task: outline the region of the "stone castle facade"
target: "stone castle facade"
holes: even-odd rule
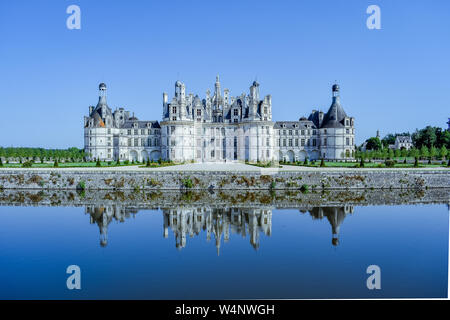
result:
[[[270,94],[260,98],[260,85],[255,80],[250,87],[249,94],[232,97],[228,89],[221,90],[221,84],[217,75],[214,92],[207,91],[203,100],[198,95],[186,94],[186,86],[178,80],[175,84],[175,93],[170,101],[167,93],[163,93],[163,108],[162,121],[140,121],[132,114],[120,107],[113,112],[107,103],[106,96],[107,87],[103,82],[99,87],[99,99],[96,107],[89,107],[89,115],[84,118],[84,133],[85,151],[89,159],[98,159],[106,161],[122,160],[141,161],[162,159],[177,162],[267,162],[316,160],[322,158],[329,160],[354,160],[355,144],[354,118],[347,116],[340,103],[339,86],[335,84],[332,88],[332,102],[327,114],[314,109],[308,118],[302,117],[297,121],[272,121],[272,99]]]

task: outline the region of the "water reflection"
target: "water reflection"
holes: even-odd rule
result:
[[[169,238],[169,230],[173,233],[175,240],[175,245],[178,251],[187,246],[187,237],[201,236],[203,230],[207,242],[214,238],[217,252],[219,256],[222,239],[225,243],[229,241],[231,234],[249,238],[250,245],[256,250],[260,247],[260,234],[270,237],[272,233],[272,207],[248,208],[213,208],[205,206],[191,206],[193,207],[162,208],[163,221],[162,225],[164,238]],[[90,205],[85,207],[85,212],[90,215],[90,223],[98,225],[100,234],[100,244],[103,248],[108,245],[108,226],[113,221],[122,222],[138,213],[139,209],[123,207],[119,205]],[[298,208],[302,214],[308,214],[314,219],[327,220],[331,227],[331,244],[336,247],[339,243],[340,226],[347,215],[353,213],[354,207],[350,205],[336,207],[324,207]]]

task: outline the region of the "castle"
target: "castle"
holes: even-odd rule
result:
[[[272,121],[272,99],[270,94],[260,98],[260,84],[255,80],[250,87],[250,93],[232,97],[228,89],[221,90],[221,83],[217,75],[214,92],[207,91],[205,98],[201,99],[198,95],[187,94],[185,84],[177,80],[173,98],[169,101],[167,93],[163,93],[163,113],[161,122],[140,120],[121,107],[113,112],[107,103],[107,87],[103,82],[99,86],[99,99],[96,107],[89,106],[89,116],[84,117],[84,138],[85,152],[90,160],[99,159],[104,161],[125,160],[133,161],[162,160],[177,162],[271,162],[285,161],[289,162],[320,159],[333,160],[353,160],[355,151],[355,139],[354,118],[347,116],[340,103],[339,88],[338,84],[332,85],[332,102],[327,114],[314,109],[308,118],[302,117],[297,121]]]

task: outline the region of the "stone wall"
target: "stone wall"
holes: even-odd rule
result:
[[[444,169],[436,170],[386,169],[318,170],[292,171],[276,171],[263,174],[257,172],[195,171],[184,172],[176,171],[136,170],[82,170],[60,169],[49,170],[31,169],[1,169],[0,174],[0,189],[33,189],[50,190],[54,189],[105,190],[198,190],[202,189],[215,190],[261,190],[265,189],[282,190],[376,189],[407,189],[450,188],[450,170]]]
[[[58,190],[38,190],[34,189],[20,190],[6,190],[0,191],[0,206],[108,206],[115,205],[138,209],[167,208],[204,207],[213,208],[259,208],[263,207],[278,208],[300,208],[357,206],[380,205],[428,204],[450,204],[450,189],[438,188],[431,189],[385,190],[366,190],[362,189],[348,190],[331,190],[306,192],[287,190],[281,190],[271,191],[267,190],[245,191],[220,190],[213,192],[206,190],[197,190],[184,192],[163,190],[149,191],[141,191],[127,190],[123,191],[101,190],[90,191]]]

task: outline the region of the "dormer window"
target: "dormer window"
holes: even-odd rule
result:
[[[177,112],[177,108],[176,107],[172,107],[172,113],[176,113]]]

